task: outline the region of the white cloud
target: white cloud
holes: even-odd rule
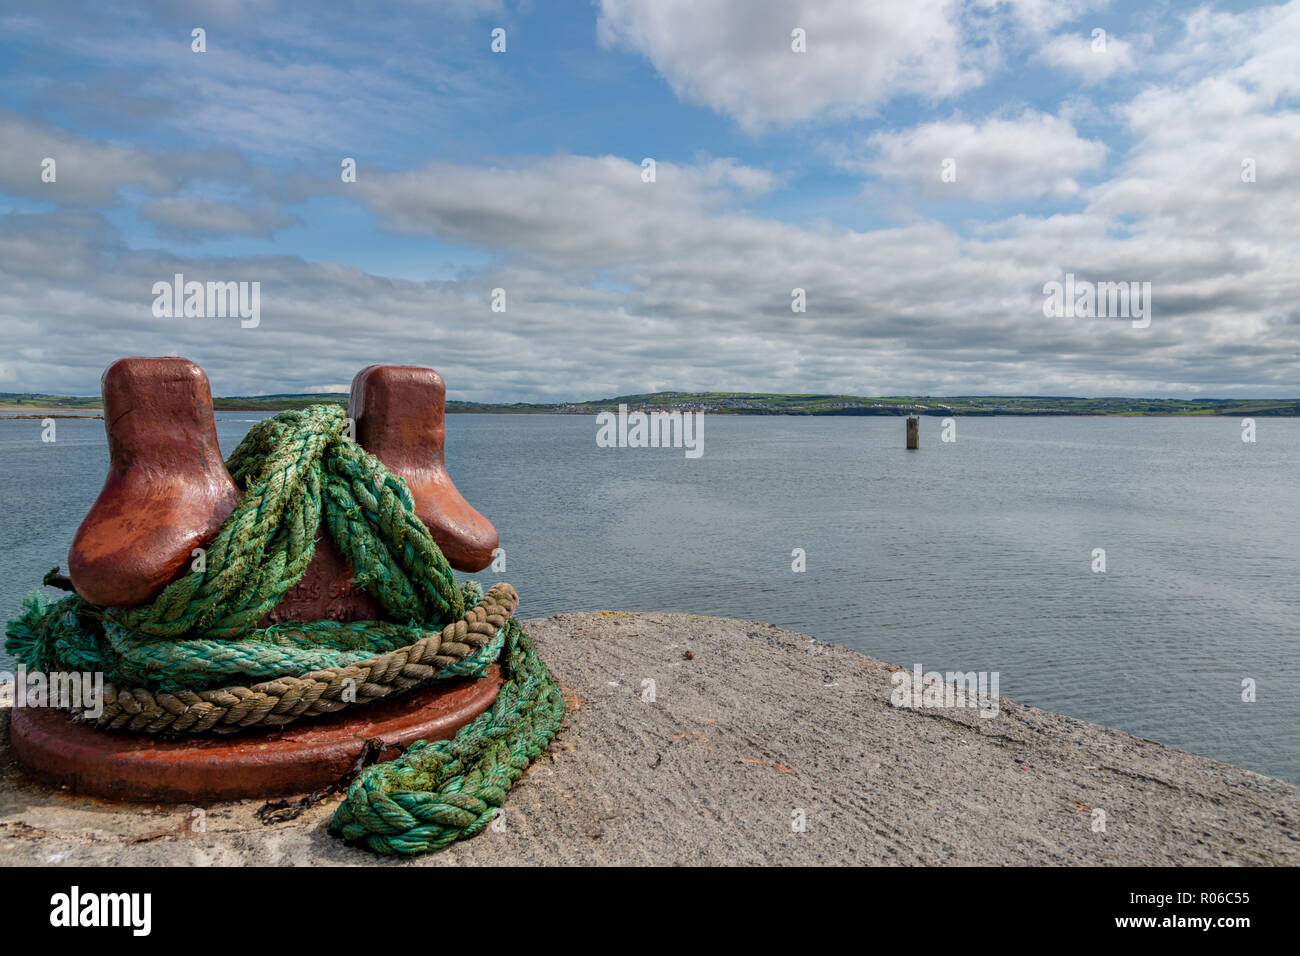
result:
[[[816,118],[868,115],[894,96],[911,95],[927,101],[942,100],[981,83],[988,60],[983,52],[963,44],[959,5],[948,0],[794,0],[601,0],[597,34],[604,43],[629,47],[645,55],[679,96],[729,115],[749,130]],[[806,32],[807,53],[791,52],[791,31],[798,28]]]
[[[1300,94],[1300,58],[1278,54],[1300,48],[1300,3],[1242,14],[1249,29],[1234,19],[1191,17],[1187,38],[1170,56],[1187,65],[1190,51],[1203,50],[1206,33],[1220,37],[1223,46],[1211,48],[1219,70],[1189,81],[1173,79],[1147,88],[1114,110],[1135,143],[1114,177],[1092,191],[1092,208],[1110,217],[1125,217],[1156,226],[1174,236],[1204,238],[1232,248],[1243,257],[1297,249],[1294,216],[1283,211],[1300,207],[1300,172],[1294,160],[1300,153],[1300,111],[1278,107]],[[1254,182],[1242,181],[1246,161],[1253,169]]]
[[[776,181],[770,173],[723,159],[697,165],[656,162],[654,183],[644,181],[642,164],[617,157],[564,156],[520,161],[512,166],[484,167],[438,162],[414,172],[370,174],[350,187],[396,231],[428,234],[485,248],[526,252],[540,259],[595,268],[609,262],[627,262],[655,254],[662,244],[708,213],[724,208],[740,198],[769,190]]]
[[[630,393],[668,382],[677,388],[915,392],[1256,393],[1293,392],[1300,375],[1300,251],[1240,222],[1226,235],[1141,210],[1125,230],[1101,198],[1080,214],[1047,217],[1019,216],[962,235],[934,221],[869,231],[779,222],[738,209],[735,164],[661,165],[658,183],[641,183],[639,163],[612,157],[528,157],[497,169],[447,163],[350,187],[393,227],[502,251],[501,260],[440,283],[374,277],[345,265],[307,263],[289,255],[210,259],[128,250],[105,221],[67,214],[13,215],[0,219],[0,337],[29,347],[15,351],[0,390],[66,389],[78,381],[89,391],[108,355],[156,351],[160,339],[204,365],[220,393],[284,392],[344,380],[366,362],[401,360],[440,368],[458,399],[556,399]],[[1095,281],[1152,281],[1156,293],[1152,326],[1137,332],[1124,321],[1043,319],[1041,285],[1068,272]],[[262,282],[262,325],[253,331],[222,320],[152,318],[150,286],[178,271],[190,278]],[[492,313],[489,293],[498,286],[508,291],[508,312]],[[807,290],[808,313],[789,311],[793,287]],[[42,345],[56,328],[58,355]],[[285,360],[250,362],[249,355],[282,356]]]
[[[278,230],[293,224],[298,220],[268,202],[247,206],[192,197],[172,197],[146,201],[140,205],[141,216],[155,224],[160,235],[191,241],[242,236],[269,238]]]
[[[1074,21],[1088,13],[1110,7],[1110,0],[977,0],[977,6],[988,9],[1003,8],[1010,10],[1013,19],[1022,29],[1031,34],[1043,34],[1062,24]]]
[[[408,130],[412,108],[420,108],[426,119],[440,112],[444,98],[470,103],[482,96],[483,72],[473,79],[465,64],[475,58],[499,96],[509,96],[514,81],[510,73],[491,59],[485,62],[463,40],[467,17],[498,9],[494,4],[468,0],[424,10],[419,2],[402,3],[368,17],[351,8],[277,6],[276,16],[258,17],[244,0],[210,0],[206,11],[218,21],[210,26],[205,54],[192,52],[189,18],[170,28],[163,13],[178,15],[171,4],[158,0],[159,14],[140,18],[138,29],[92,29],[70,14],[66,28],[50,30],[43,20],[12,18],[2,22],[19,40],[45,50],[47,56],[63,58],[111,72],[118,95],[109,99],[91,87],[64,79],[53,91],[67,108],[78,109],[80,100],[101,100],[114,110],[145,110],[152,131],[165,128],[182,142],[227,143],[266,157],[301,157],[323,150],[348,152]],[[49,84],[36,77],[21,77],[44,100]]]
[[[868,172],[890,183],[903,183],[920,196],[931,197],[961,197],[990,202],[1049,196],[1060,199],[1076,195],[1080,189],[1077,177],[1102,167],[1107,151],[1103,143],[1082,138],[1069,121],[1046,113],[1027,111],[1016,118],[991,118],[981,122],[939,121],[896,132],[879,132],[868,138],[868,157],[841,159],[847,168]],[[955,181],[943,180],[944,161],[952,159]]]
[[[1088,85],[1101,83],[1115,76],[1133,71],[1137,66],[1137,58],[1133,45],[1121,38],[1107,34],[1102,36],[1091,33],[1087,35],[1064,34],[1053,37],[1044,43],[1038,52],[1037,58],[1059,70],[1074,75]],[[1099,27],[1093,30],[1104,30]]]
[[[176,189],[176,183],[163,169],[156,159],[144,151],[97,141],[67,131],[46,126],[13,114],[0,111],[0,190],[29,198],[64,204],[110,204],[115,201],[117,190],[126,185],[137,185],[153,193],[166,193]],[[54,160],[55,182],[42,181],[43,162],[47,158]]]

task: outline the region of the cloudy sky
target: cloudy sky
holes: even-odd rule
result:
[[[456,399],[549,401],[668,389],[925,394],[1043,394],[1233,397],[1300,394],[1300,4],[989,0],[669,0],[377,2],[364,5],[243,0],[67,4],[8,0],[0,23],[0,390],[95,394],[101,369],[122,354],[183,354],[205,367],[218,395],[344,388],[359,367],[378,362],[436,366]],[[1069,273],[1082,280],[1151,282],[1152,323],[1140,329],[1124,318],[1044,317],[1044,285]],[[260,325],[244,329],[237,318],[154,316],[152,286],[178,273],[188,280],[260,282]],[[804,289],[806,312],[791,311],[794,288]],[[356,160],[356,182],[343,182],[343,160]],[[492,311],[493,289],[505,289],[505,311]]]

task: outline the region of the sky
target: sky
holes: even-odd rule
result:
[[[61,3],[6,0],[0,25],[0,391],[95,395],[102,370],[121,355],[184,355],[204,367],[218,396],[340,390],[368,363],[428,365],[443,373],[451,399],[560,402],[663,390],[935,395],[1001,394],[1227,398],[1300,396],[1300,4],[991,0],[657,0],[284,3],[268,0]],[[1149,325],[1123,316],[1049,315],[1044,288],[1071,275],[1079,281],[1151,283]],[[179,273],[188,281],[259,283],[257,325],[226,315],[158,315],[155,286]]]

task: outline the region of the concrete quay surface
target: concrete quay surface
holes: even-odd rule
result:
[[[854,652],[763,623],[689,615],[591,612],[524,621],[567,696],[569,712],[559,736],[510,793],[504,815],[482,835],[411,860],[390,860],[342,843],[324,831],[338,795],[289,822],[264,826],[254,817],[260,801],[195,806],[125,805],[49,790],[26,779],[8,747],[8,711],[0,711],[0,865],[324,865],[605,864],[1294,865],[1300,862],[1300,789],[1272,778],[1002,698],[997,717],[982,718],[971,708],[903,709],[890,704],[892,667]],[[1105,832],[1094,830],[1095,808],[1105,811]]]

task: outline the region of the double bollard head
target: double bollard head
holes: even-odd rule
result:
[[[445,385],[440,375],[430,368],[372,365],[359,372],[352,382],[348,414],[356,421],[356,441],[405,479],[415,501],[417,515],[429,529],[451,565],[460,570],[481,570],[490,563],[499,538],[494,527],[458,492],[445,467]]]
[[[187,569],[195,550],[209,544],[242,495],[228,474],[217,441],[208,377],[197,365],[183,358],[126,358],[107,368],[101,382],[111,463],[105,485],[74,537],[67,564],[74,588],[85,600],[98,605],[126,607],[147,603]],[[355,376],[348,413],[356,422],[356,440],[408,483],[418,512],[451,565],[461,571],[480,571],[490,563],[498,541],[495,529],[457,490],[445,468],[445,387],[438,373],[427,368],[371,366]],[[334,587],[340,555],[318,535],[317,552],[299,588]],[[355,600],[367,617],[376,606],[362,593]]]

